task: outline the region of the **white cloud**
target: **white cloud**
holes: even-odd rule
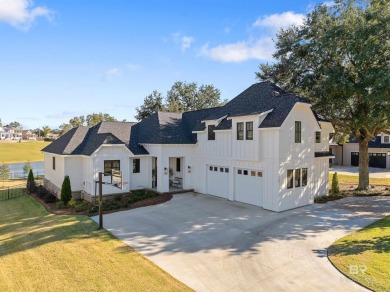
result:
[[[191,36],[187,35],[183,35],[179,32],[177,32],[172,34],[173,39],[176,44],[179,45],[182,51],[183,52],[184,52],[191,47],[192,43],[196,40]]]
[[[109,80],[115,77],[121,76],[122,74],[122,70],[118,68],[114,67],[115,68],[111,68],[107,70],[104,74],[104,78],[105,80]]]
[[[263,16],[258,18],[252,25],[251,34],[248,39],[226,44],[222,44],[211,47],[207,44],[203,45],[198,55],[207,57],[213,60],[224,63],[230,62],[234,62],[238,63],[253,59],[264,61],[272,61],[272,55],[275,49],[273,39],[277,31],[282,28],[286,28],[294,24],[298,26],[303,24],[305,15],[290,11],[281,13]]]
[[[282,28],[286,28],[292,25],[298,25],[296,26],[302,25],[304,21],[305,15],[297,13],[291,11],[287,11],[279,14],[274,14],[260,17],[253,23],[253,27],[261,28],[265,28],[269,29],[273,31],[277,31]]]
[[[45,17],[50,20],[53,13],[52,11],[43,6],[34,7],[34,4],[32,0],[0,0],[0,22],[8,23],[13,26],[27,31],[38,17]]]
[[[272,39],[273,38],[265,37],[253,42],[249,41],[242,41],[234,43],[220,45],[212,48],[207,44],[202,47],[199,55],[208,57],[214,60],[222,63],[233,62],[243,62],[252,59],[267,61],[272,59],[272,54],[274,46]]]

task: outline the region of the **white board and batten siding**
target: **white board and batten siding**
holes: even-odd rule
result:
[[[65,160],[63,156],[49,153],[44,153],[44,163],[45,179],[48,180],[59,188],[61,188],[65,175]],[[55,159],[55,169],[53,169],[53,156]]]

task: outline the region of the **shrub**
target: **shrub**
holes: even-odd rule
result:
[[[31,193],[35,191],[36,187],[34,179],[34,177],[32,169],[30,169],[28,174],[27,185],[27,189],[29,193]]]
[[[333,175],[332,179],[331,192],[332,195],[338,194],[340,192],[339,187],[338,176],[336,171]]]
[[[63,202],[62,201],[58,201],[56,204],[56,207],[59,209],[63,209],[65,206]]]
[[[47,203],[52,203],[57,202],[57,198],[52,192],[41,185],[37,187],[35,192],[37,196],[43,200]]]
[[[61,201],[63,201],[66,206],[70,200],[72,199],[71,195],[72,191],[71,190],[71,185],[70,180],[68,175],[66,175],[63,182],[61,189]]]
[[[68,203],[67,206],[69,207],[73,207],[74,208],[76,206],[77,202],[72,198],[71,198]]]
[[[79,200],[81,201],[77,201],[75,207],[75,211],[78,212],[86,211],[89,208],[90,204],[89,202],[84,200]]]

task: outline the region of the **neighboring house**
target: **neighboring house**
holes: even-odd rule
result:
[[[58,137],[61,135],[53,133],[49,133],[46,138],[51,140],[55,140],[59,138]]]
[[[388,134],[382,133],[373,140],[368,143],[369,150],[369,166],[372,167],[390,169],[390,135]],[[332,143],[330,146],[330,151],[334,154],[335,158],[332,159],[332,164],[338,165],[353,166],[359,166],[359,145],[358,140],[351,136],[348,143],[342,144],[336,144]]]
[[[158,112],[138,123],[118,122],[103,122],[95,126],[74,128],[43,149],[45,164],[45,185],[58,193],[65,175],[70,175],[72,190],[82,192],[86,199],[96,194],[96,183],[99,172],[108,172],[114,169],[121,170],[126,183],[121,190],[108,185],[103,186],[103,194],[123,193],[142,188],[156,188],[160,192],[169,192],[172,183],[178,187],[258,206],[274,211],[282,211],[313,203],[314,195],[328,195],[328,181],[329,159],[333,157],[329,151],[329,134],[334,132],[333,126],[328,122],[316,117],[307,101],[296,95],[287,93],[269,81],[253,85],[222,107],[179,113]]]
[[[22,129],[16,128],[4,127],[0,127],[0,140],[21,140],[22,138]]]
[[[23,130],[22,133],[22,139],[25,140],[36,140],[36,134],[30,130]]]

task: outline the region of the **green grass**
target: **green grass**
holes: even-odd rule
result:
[[[180,291],[185,291],[190,289],[149,261],[137,252],[114,237],[107,231],[96,231],[98,225],[87,216],[62,216],[50,214],[36,201],[32,197],[25,195],[14,199],[0,202],[0,291]]]
[[[390,215],[368,226],[357,232],[351,234],[337,241],[329,247],[328,254],[330,260],[342,273],[374,291],[390,291]],[[355,275],[354,266],[360,266],[360,272]],[[364,271],[364,266],[367,269]]]
[[[34,142],[12,143],[0,143],[0,163],[13,163],[31,161],[29,162],[39,161],[43,161],[43,155],[41,151],[44,147],[51,143],[49,142],[42,142],[32,141]]]
[[[358,176],[356,176],[341,174],[338,173],[338,178],[340,186],[341,185],[358,185]],[[390,186],[390,178],[370,178],[370,183],[371,185]],[[333,174],[329,174],[329,185],[331,185],[332,179]]]

